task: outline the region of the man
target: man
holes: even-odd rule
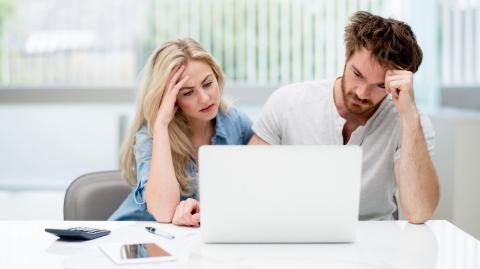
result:
[[[398,187],[401,208],[410,223],[423,223],[431,217],[437,205],[439,197],[439,189],[437,177],[430,156],[434,146],[434,132],[429,119],[418,111],[414,100],[413,77],[422,61],[422,52],[410,27],[401,21],[383,18],[366,12],[357,12],[350,19],[350,23],[345,29],[346,60],[343,75],[333,81],[312,81],[285,86],[274,92],[267,102],[258,121],[253,126],[254,134],[249,144],[329,144],[360,145],[363,150],[363,159],[360,204],[360,220],[391,220],[398,208],[394,196]]]

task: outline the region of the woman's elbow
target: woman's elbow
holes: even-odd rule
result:
[[[155,221],[162,223],[171,223],[175,212],[175,209],[171,210],[172,209],[164,207],[152,206],[147,201],[147,211],[154,217]]]
[[[154,217],[157,222],[166,223],[171,223],[176,209],[176,205],[178,205],[179,201],[166,202],[161,200],[158,194],[152,195],[146,192],[146,208],[149,213]]]

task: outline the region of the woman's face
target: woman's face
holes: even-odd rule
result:
[[[209,121],[215,118],[217,114],[220,102],[220,91],[218,83],[213,71],[209,65],[201,61],[196,60],[192,60],[187,62],[179,80],[182,80],[185,76],[189,76],[188,80],[184,83],[177,96],[177,104],[187,117],[189,121],[194,121],[198,120],[203,121]]]

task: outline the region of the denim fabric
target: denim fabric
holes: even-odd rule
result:
[[[153,140],[149,129],[145,123],[136,133],[134,149],[135,153],[137,177],[137,185],[120,206],[111,216],[109,220],[138,220],[153,221],[154,217],[147,211],[144,195],[144,190],[147,183],[151,165],[150,164],[152,156],[152,144]],[[243,113],[234,108],[230,108],[227,113],[220,112],[217,114],[215,132],[211,140],[211,145],[243,145],[247,144],[253,133],[251,128],[252,124],[251,120]],[[191,181],[192,194],[188,196],[181,195],[180,200],[184,200],[188,198],[198,199],[197,176],[197,172],[194,164],[192,161],[188,167],[189,174],[195,179]]]

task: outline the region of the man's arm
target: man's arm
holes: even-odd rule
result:
[[[250,140],[248,144],[249,145],[269,145],[268,143],[255,134],[254,133]]]
[[[391,93],[395,104],[400,115],[401,125],[401,152],[400,159],[395,162],[394,170],[400,196],[400,205],[405,215],[409,222],[417,224],[423,223],[431,217],[438,203],[439,197],[439,186],[437,176],[432,162],[429,153],[422,127],[419,113],[415,104],[413,94],[413,75],[411,72],[402,70],[386,71],[386,88],[387,92]]]
[[[395,174],[399,190],[401,207],[405,215],[409,222],[418,224],[423,223],[431,217],[438,203],[439,197],[439,186],[437,176],[430,157],[420,122],[419,118],[410,122],[402,124],[402,143],[400,159],[395,162]]]

